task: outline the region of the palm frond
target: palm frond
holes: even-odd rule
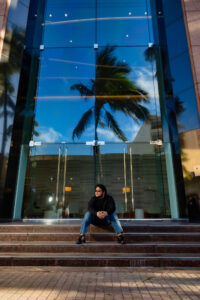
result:
[[[98,124],[103,128],[107,127],[106,126],[106,124],[99,120]]]
[[[82,117],[79,121],[77,125],[73,131],[72,137],[74,141],[75,136],[76,137],[79,138],[84,131],[88,125],[92,117],[92,108],[91,108],[86,112],[84,113]]]
[[[9,125],[6,131],[6,133],[9,137],[12,133],[12,131],[13,125],[11,125],[13,124]]]
[[[139,121],[138,120],[136,116],[135,118],[135,115],[129,111],[128,110],[127,108],[124,108],[123,112],[128,115],[139,125]]]
[[[12,108],[14,112],[15,108],[15,104],[13,100],[8,96],[7,99],[7,103],[8,107]]]
[[[154,45],[150,47],[145,50],[144,55],[146,61],[152,62],[156,60],[157,52],[157,50],[156,45]]]
[[[0,101],[0,107],[2,107],[6,104],[6,106],[10,108],[14,111],[15,109],[15,104],[13,100],[12,99],[9,94],[5,95],[7,96],[5,97],[4,93],[2,96],[1,94]],[[6,100],[6,103],[5,102]]]
[[[105,117],[107,125],[114,133],[119,139],[123,141],[127,141],[127,139],[124,133],[120,128],[117,122],[113,117],[108,111],[105,111]]]
[[[149,110],[144,106],[140,104],[135,102],[132,102],[130,103],[128,108],[130,112],[134,114],[137,118],[141,120],[145,120],[149,118]]]
[[[87,96],[85,97],[90,96],[94,96],[94,92],[86,86],[80,83],[81,84],[75,84],[71,86],[71,90],[75,90],[79,91],[80,95],[83,96]]]
[[[174,99],[174,103],[175,109],[177,115],[181,115],[179,114],[185,111],[185,109],[183,103],[184,102],[180,100],[179,97],[175,97]]]
[[[6,116],[13,117],[14,116],[14,112],[7,111],[6,114],[4,111],[0,113],[0,118],[6,115]]]
[[[118,100],[115,99],[115,101],[109,101],[109,105],[112,110],[115,111],[122,111],[125,115],[129,115],[129,113],[133,114],[138,119],[143,120],[148,119],[149,115],[149,110],[144,106],[140,104],[134,99],[123,98]]]

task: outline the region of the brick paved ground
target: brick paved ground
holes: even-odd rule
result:
[[[192,269],[177,270],[133,268],[86,268],[52,267],[0,267],[0,300],[8,300],[30,300],[37,299],[42,300],[46,299],[51,300],[55,299],[57,300],[72,299],[80,300],[87,299],[104,300],[141,299],[145,300],[154,299],[200,299],[200,270]]]

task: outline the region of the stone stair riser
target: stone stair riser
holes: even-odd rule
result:
[[[0,232],[3,233],[3,232],[14,233],[43,233],[41,232],[48,233],[71,233],[69,232],[79,233],[80,229],[80,225],[61,226],[61,225],[56,226],[48,225],[50,226],[44,225],[40,225],[42,226],[35,225],[31,226],[23,225],[17,226],[12,225],[8,226],[0,226]],[[125,233],[126,232],[150,232],[148,233],[155,232],[160,232],[167,233],[167,232],[171,233],[186,232],[190,233],[199,232],[200,234],[200,225],[194,225],[196,226],[191,225],[175,226],[153,226],[149,225],[147,226],[122,226]],[[112,228],[101,228],[93,226],[91,226],[91,232],[113,232]]]
[[[195,235],[185,234],[155,234],[157,233],[151,234],[140,234],[128,233],[130,234],[125,234],[125,238],[129,243],[138,242],[142,243],[147,242],[200,242],[200,234]],[[56,233],[50,234],[33,234],[30,233],[26,234],[0,234],[0,241],[5,241],[9,242],[13,241],[22,241],[20,242],[27,241],[73,241],[75,242],[78,236],[78,233],[70,234],[54,234]],[[87,235],[87,241],[94,242],[96,241],[101,242],[107,241],[106,242],[116,241],[116,236],[113,234],[94,234],[96,233]]]
[[[173,245],[175,246],[162,246],[156,245],[148,246],[136,245],[138,246],[130,245],[114,245],[110,246],[106,245],[101,247],[93,245],[92,246],[88,245],[70,245],[64,246],[58,245],[49,245],[45,246],[37,245],[0,245],[0,253],[7,252],[12,252],[21,253],[25,252],[48,253],[80,253],[80,254],[84,252],[89,253],[100,253],[98,252],[107,253],[164,253],[200,253],[200,246],[193,246],[189,245],[185,246],[186,245],[179,246]]]
[[[27,257],[23,258],[15,257],[0,257],[0,266],[74,266],[79,267],[83,266],[90,267],[109,267],[113,266],[117,267],[200,267],[200,259],[191,259],[163,258],[159,257],[155,258],[132,258],[134,259],[128,258],[101,258],[97,259],[88,257],[89,258],[73,258],[69,257],[63,258],[43,258]]]

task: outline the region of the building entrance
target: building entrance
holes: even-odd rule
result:
[[[167,185],[167,180],[165,162],[165,156],[163,150],[163,145],[142,143],[110,143],[89,141],[85,143],[40,143],[38,142],[30,144],[27,166],[22,214],[23,218],[43,218],[48,219],[75,218],[79,218],[83,216],[87,209],[87,203],[94,193],[96,183],[102,183],[107,186],[108,192],[115,198],[117,212],[120,218],[151,218],[170,217],[170,212]]]
[[[27,92],[22,98],[26,104],[21,108],[20,113],[23,117],[23,129],[14,214],[16,218],[42,218],[46,219],[81,218],[87,209],[87,203],[94,192],[95,184],[100,183],[106,185],[108,191],[115,199],[118,213],[120,218],[162,218],[178,216],[177,210],[172,155],[164,102],[159,46],[155,43],[150,1],[141,0],[123,1],[78,1],[46,0],[41,7],[41,1],[30,9],[30,23],[27,32],[27,37],[31,37],[32,27],[41,28],[42,34],[40,41],[27,38],[26,45],[27,61],[32,68],[28,77]],[[35,48],[35,41],[39,43]]]

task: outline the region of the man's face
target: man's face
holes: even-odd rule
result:
[[[103,198],[105,194],[105,192],[104,192],[98,187],[96,187],[95,194],[96,197],[99,198]]]

